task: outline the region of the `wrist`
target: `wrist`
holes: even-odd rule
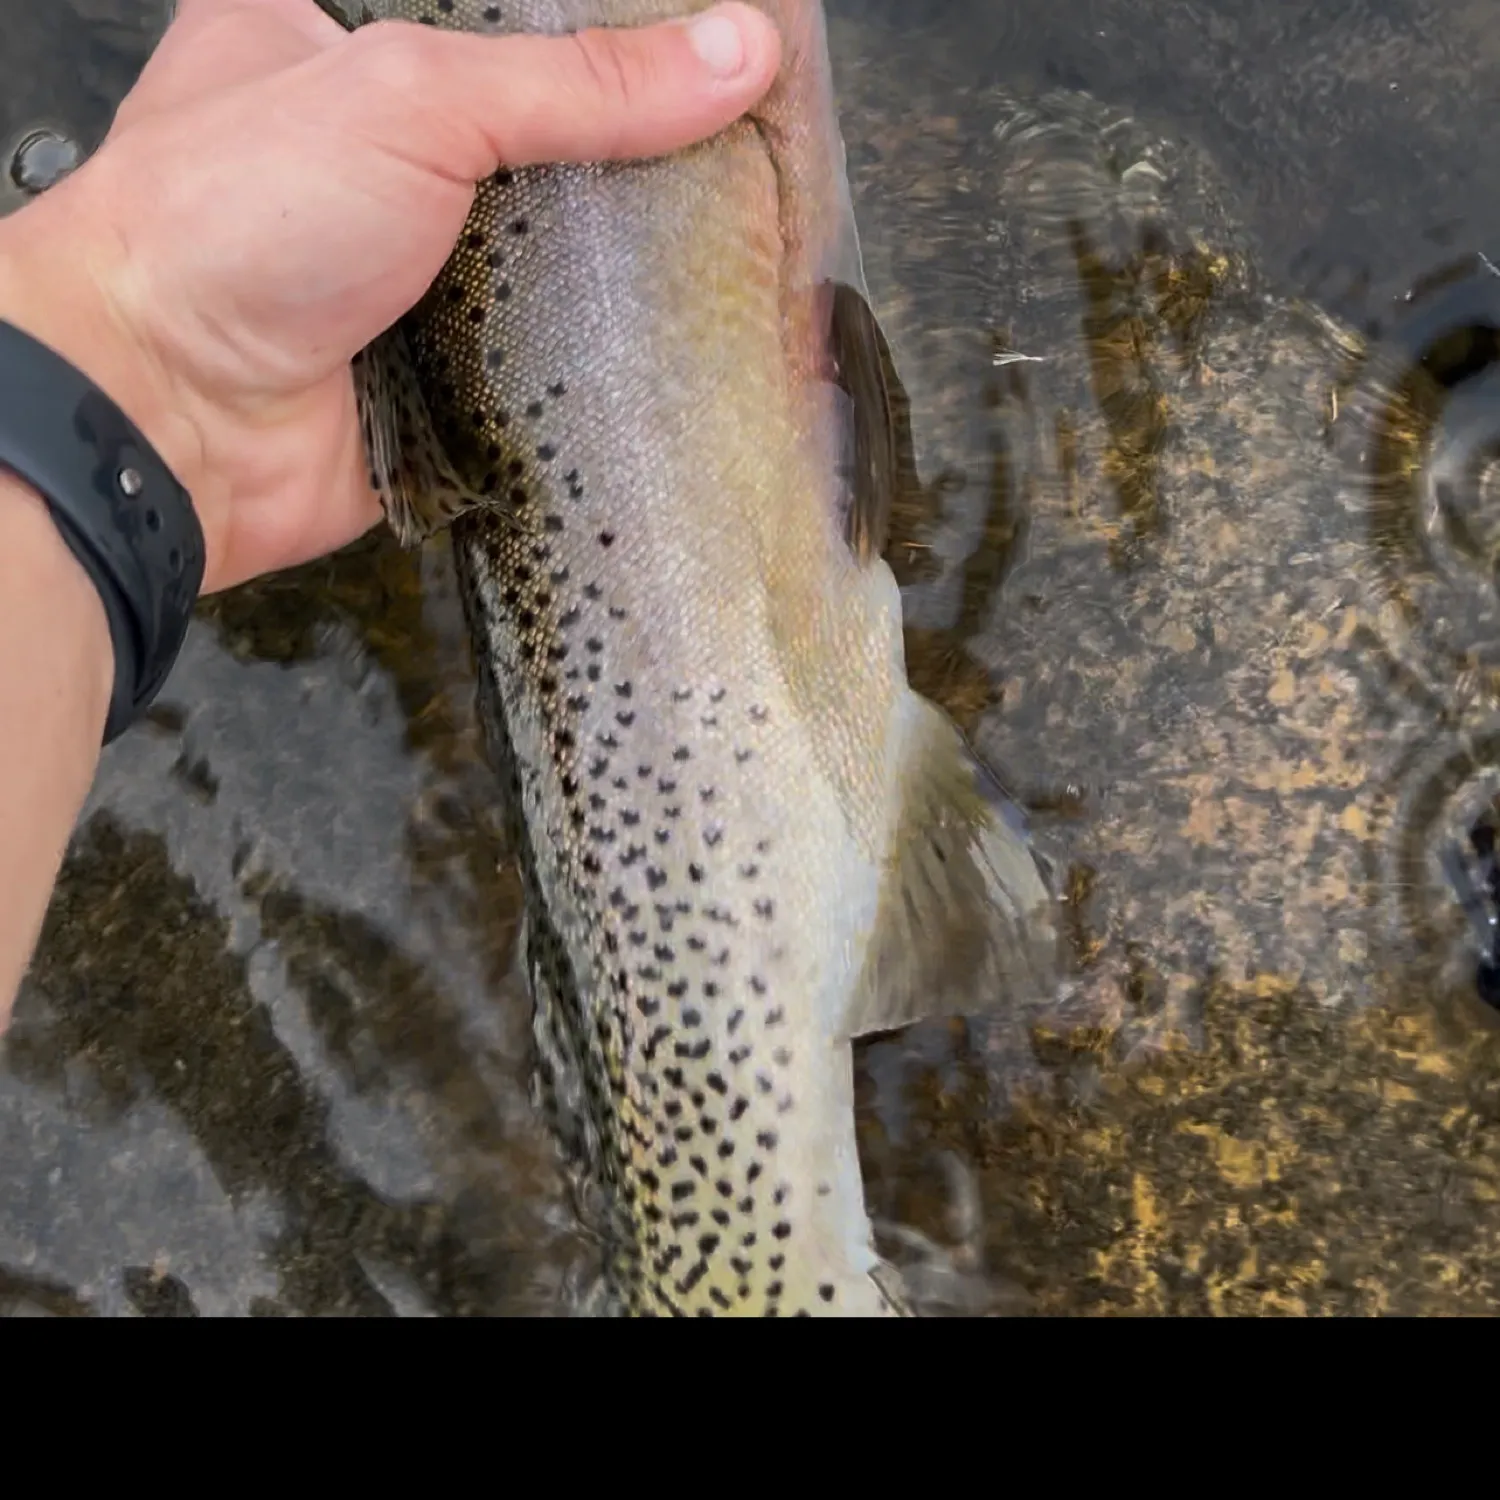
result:
[[[0,224],[0,317],[50,347],[98,386],[138,428],[192,498],[202,521],[202,494],[209,480],[201,431],[190,415],[194,408],[140,329],[125,315],[117,289],[130,274],[108,229],[83,216],[87,199],[69,191],[84,178],[81,172]]]

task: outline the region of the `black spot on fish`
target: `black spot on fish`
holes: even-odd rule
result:
[[[511,222],[510,227],[511,232],[516,235],[525,235],[529,230],[529,222],[524,218],[519,218]]]
[[[598,540],[601,547],[606,549],[612,546],[615,540],[615,533],[605,529],[598,534]]]

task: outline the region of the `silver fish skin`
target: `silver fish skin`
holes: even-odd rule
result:
[[[781,75],[753,114],[702,145],[652,162],[502,171],[480,187],[463,239],[421,305],[359,360],[357,375],[373,466],[393,528],[409,544],[449,525],[475,649],[481,709],[519,852],[527,904],[523,959],[534,996],[540,1090],[607,1249],[603,1303],[630,1314],[874,1315],[905,1311],[900,1280],[875,1252],[856,1151],[851,1040],[863,1032],[1033,999],[1052,986],[1056,939],[1051,897],[1015,815],[948,720],[906,682],[898,588],[880,553],[894,480],[888,354],[867,303],[834,103],[822,7],[814,0],[762,0],[784,37]],[[494,34],[636,24],[706,7],[663,0],[389,0],[360,5],[352,23],[389,18]]]

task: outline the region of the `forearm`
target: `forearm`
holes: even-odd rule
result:
[[[64,544],[41,500],[12,475],[0,470],[0,740],[0,1028],[8,1019],[11,1003],[34,946],[66,845],[95,773],[113,679],[113,656],[105,614],[94,585]]]
[[[6,1022],[19,980],[29,960],[67,841],[96,770],[116,665],[106,615],[95,585],[65,544],[41,498],[10,472],[0,467],[0,1030]],[[72,179],[0,225],[0,317],[25,330],[83,371],[122,408],[191,491],[200,480],[194,434],[178,413],[160,371],[120,326],[110,302],[100,291],[95,263],[109,239],[88,225],[85,200],[69,193]]]

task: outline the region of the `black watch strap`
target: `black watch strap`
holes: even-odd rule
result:
[[[181,649],[203,578],[204,539],[188,493],[126,415],[81,372],[40,341],[0,319],[0,462],[42,495],[65,542],[96,585],[108,618],[115,656],[115,684],[104,738],[106,744],[123,732],[156,697]]]

